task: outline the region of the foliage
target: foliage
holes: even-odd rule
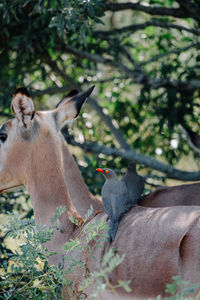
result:
[[[19,251],[16,250],[14,254],[11,254],[7,264],[4,264],[4,272],[1,278],[1,293],[0,295],[1,299],[24,299],[27,297],[38,299],[42,298],[47,299],[49,295],[54,295],[56,292],[61,295],[61,286],[62,282],[59,276],[63,275],[60,269],[51,268],[47,264],[47,260],[48,256],[53,254],[47,252],[47,249],[42,250],[42,243],[44,243],[50,239],[53,233],[52,229],[46,230],[43,228],[36,227],[33,219],[29,219],[21,221],[16,214],[10,219],[8,224],[4,226],[6,231],[7,236],[9,236],[17,240],[23,239],[23,243],[21,243]]]
[[[187,300],[193,299],[195,293],[199,290],[200,286],[200,283],[196,284],[192,284],[181,279],[182,278],[178,276],[174,276],[173,278],[172,276],[173,282],[174,283],[167,284],[166,288],[166,292],[174,296],[164,298],[167,300],[180,300],[189,299]],[[199,291],[195,297],[195,299],[200,299],[200,293]]]
[[[20,214],[20,216],[24,218],[28,218],[32,217],[33,213],[33,209],[31,207],[29,197],[27,193],[23,190],[22,189],[17,191],[6,194],[0,195],[0,205],[1,219],[3,220],[4,216],[10,212],[12,211],[13,213],[15,212],[19,214]],[[1,233],[0,240],[0,253],[2,254],[0,257],[0,265],[7,262],[8,258],[6,253],[13,254],[12,252],[5,244],[6,235],[2,233],[4,232],[0,229],[0,235]]]
[[[27,1],[18,0],[14,1],[4,1],[0,3],[0,25],[2,29],[0,36],[2,42],[0,48],[0,59],[2,84],[5,88],[1,93],[1,107],[9,104],[9,100],[8,96],[17,85],[20,85],[30,77],[32,84],[35,80],[45,80],[48,75],[44,65],[45,57],[49,54],[55,58],[55,53],[59,40],[59,46],[61,51],[63,41],[64,42],[77,44],[77,37],[81,37],[79,41],[83,43],[90,28],[94,22],[101,22],[99,18],[103,14],[101,2],[96,0],[88,1],[68,1],[64,0],[56,1],[47,1],[41,0]],[[79,32],[78,36],[76,32]]]
[[[20,220],[18,215],[10,216],[8,224],[4,225],[4,229],[6,236],[20,241],[19,250],[15,250],[15,254],[9,254],[9,258],[8,262],[4,262],[0,284],[1,290],[0,295],[0,299],[24,299],[28,298],[39,299],[62,299],[62,286],[71,291],[73,282],[69,278],[76,268],[80,268],[81,272],[85,273],[85,277],[78,291],[72,289],[72,293],[76,293],[78,299],[84,299],[84,291],[90,284],[95,284],[95,292],[90,294],[90,298],[98,298],[99,292],[108,288],[114,292],[117,287],[124,287],[127,291],[131,291],[127,282],[120,281],[117,286],[113,286],[109,281],[109,274],[123,261],[124,256],[120,257],[112,248],[105,254],[102,260],[99,271],[92,273],[88,272],[87,260],[88,256],[84,255],[85,261],[76,259],[74,255],[78,252],[88,253],[95,260],[92,249],[89,243],[94,240],[97,241],[97,245],[100,247],[107,237],[104,232],[107,228],[107,224],[103,222],[97,222],[85,227],[84,231],[86,235],[86,244],[83,244],[80,239],[70,240],[63,247],[64,253],[63,258],[63,263],[57,267],[52,265],[48,265],[47,258],[57,253],[49,253],[44,243],[50,241],[56,229],[58,231],[58,219],[66,209],[63,207],[59,207],[54,215],[51,219],[52,226],[48,228],[44,226],[36,226],[33,219],[28,219]],[[67,268],[63,268],[64,262],[67,262]]]

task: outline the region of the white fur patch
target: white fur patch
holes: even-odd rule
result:
[[[58,106],[57,111],[57,117],[59,128],[60,128],[64,127],[67,123],[71,122],[76,117],[77,111],[75,105],[75,103],[71,102],[69,100]]]
[[[12,101],[12,106],[17,119],[18,119],[20,127],[24,127],[28,129],[32,124],[32,115],[34,112],[34,105],[32,99],[29,97],[20,93],[14,95]]]

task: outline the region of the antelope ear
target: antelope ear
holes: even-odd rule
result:
[[[13,95],[12,101],[11,105],[17,119],[19,123],[20,128],[29,129],[32,127],[32,122],[34,115],[35,111],[34,110],[34,105],[29,93],[24,87],[20,87],[22,88],[18,88]]]
[[[68,99],[69,99],[74,96],[78,94],[79,94],[78,90],[75,89],[71,91],[66,95],[65,95],[61,101],[56,105],[56,108],[62,103]]]
[[[81,108],[86,99],[89,97],[92,92],[94,88],[94,86],[92,86],[92,87],[85,91],[74,95],[75,96],[69,97],[68,97],[60,102],[56,109],[56,120],[59,127],[60,128],[62,128],[65,124],[74,119],[78,116]]]

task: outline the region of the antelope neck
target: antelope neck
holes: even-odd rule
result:
[[[72,201],[77,210],[82,216],[86,214],[91,205],[93,206],[95,212],[96,211],[102,209],[102,203],[91,194],[82,177],[73,157],[69,151],[67,144],[64,139],[62,136],[62,143],[63,161],[64,171],[65,181]]]
[[[63,162],[62,151],[59,151],[59,146],[58,148],[48,145],[48,152],[44,148],[42,152],[40,148],[33,150],[38,152],[36,158],[33,154],[31,160],[32,164],[30,172],[30,176],[27,176],[27,187],[33,204],[35,219],[37,224],[50,224],[50,218],[55,212],[57,207],[62,206],[66,206],[66,212],[62,215],[61,220],[63,226],[66,226],[69,214],[70,216],[77,212],[70,198],[65,181],[63,166]]]

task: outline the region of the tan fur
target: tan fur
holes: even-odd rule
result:
[[[9,121],[5,124],[8,137],[5,143],[0,143],[0,191],[2,192],[19,185],[26,185],[30,194],[33,205],[36,224],[49,224],[49,219],[55,211],[58,206],[65,205],[67,209],[60,219],[62,230],[57,230],[52,240],[47,245],[50,251],[57,251],[57,255],[50,258],[50,263],[58,264],[63,253],[60,247],[71,238],[80,237],[85,245],[84,235],[82,229],[86,226],[76,229],[68,219],[69,216],[78,217],[81,223],[79,212],[86,212],[91,203],[97,211],[102,205],[89,193],[69,151],[57,129],[55,116],[57,110],[36,113],[32,121],[32,125],[29,131],[29,138],[24,139],[20,130],[21,120],[14,119]],[[154,298],[157,294],[165,295],[165,284],[171,282],[172,275],[180,275],[185,279],[195,282],[200,281],[200,245],[199,241],[200,231],[200,207],[187,207],[149,208],[136,206],[124,217],[120,223],[115,241],[111,244],[119,254],[126,254],[125,261],[110,274],[110,280],[114,285],[119,280],[131,280],[132,293],[128,295],[122,290],[118,290],[119,297],[106,292],[101,295],[101,299],[143,299]],[[96,260],[95,262],[89,254],[88,258],[88,267],[90,271],[98,270],[102,258],[109,246],[105,243],[103,249],[97,247],[95,241],[91,242]],[[75,287],[82,278],[83,272],[78,271],[72,274]],[[107,220],[107,215],[103,213],[95,216],[90,222],[97,220]],[[85,253],[79,253],[76,258],[85,260]],[[83,292],[89,294],[89,290]]]
[[[81,215],[85,215],[90,207],[90,205],[92,205],[94,209],[94,211],[99,211],[97,210],[102,209],[102,202],[94,197],[89,191],[88,188],[85,183],[75,162],[73,157],[70,152],[64,139],[63,136],[61,137],[62,141],[63,163],[64,167],[64,171],[65,179],[70,196],[77,210]]]

